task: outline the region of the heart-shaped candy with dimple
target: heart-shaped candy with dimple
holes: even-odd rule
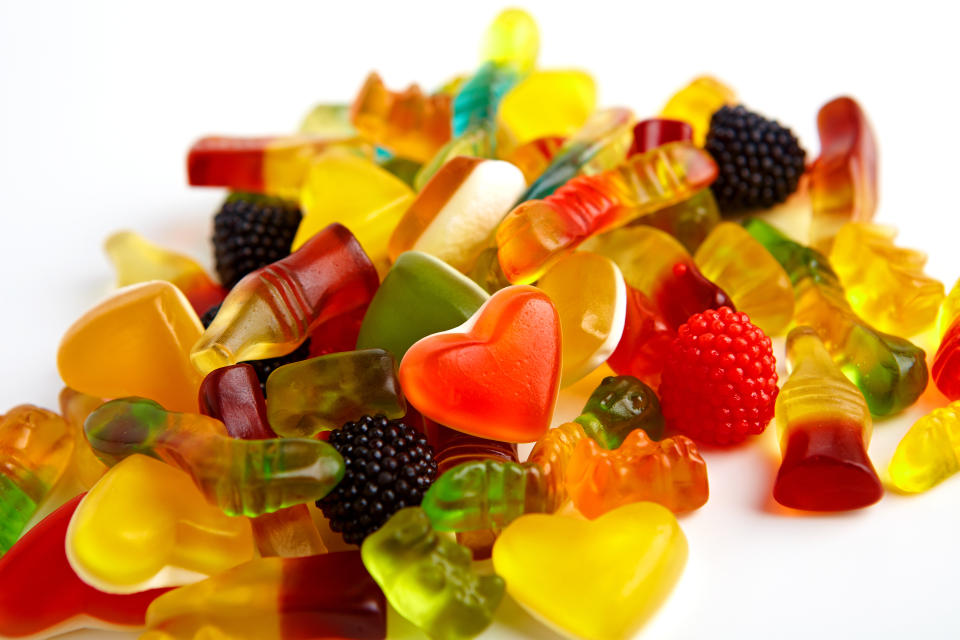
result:
[[[666,599],[681,575],[687,556],[687,542],[673,514],[656,503],[640,502],[619,507],[592,521],[547,514],[528,514],[517,519],[502,532],[493,549],[493,561],[496,573],[506,580],[508,593],[535,616],[562,631],[584,639],[615,640],[632,636]]]
[[[464,324],[454,329],[425,337],[409,348],[401,362],[399,374],[402,388],[407,398],[422,414],[439,423],[454,429],[482,437],[509,442],[530,442],[539,439],[549,428],[558,391],[561,366],[561,340],[559,316],[552,302],[543,292],[528,286],[510,286],[496,293]]]

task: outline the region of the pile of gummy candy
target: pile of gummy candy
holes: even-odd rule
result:
[[[775,418],[783,460],[771,492],[778,503],[797,510],[836,511],[868,507],[885,491],[867,453],[872,417],[898,413],[915,402],[929,382],[925,353],[908,339],[939,322],[941,344],[931,364],[935,385],[952,401],[960,400],[960,286],[946,297],[943,285],[923,273],[924,255],[894,245],[895,230],[870,223],[876,209],[877,148],[867,116],[853,98],[832,99],[817,114],[821,152],[811,163],[791,130],[738,104],[732,89],[703,76],[674,94],[657,117],[638,121],[628,108],[597,109],[595,82],[581,70],[537,70],[538,28],[529,15],[515,8],[499,15],[486,33],[480,66],[428,95],[416,86],[396,92],[371,73],[351,105],[318,105],[294,135],[258,138],[206,137],[193,144],[187,159],[189,183],[232,190],[212,222],[218,284],[197,262],[125,231],[105,243],[122,287],[72,324],[59,346],[60,414],[23,404],[0,419],[0,636],[20,637],[77,628],[145,628],[143,638],[385,638],[388,604],[433,639],[471,638],[488,627],[505,593],[541,620],[575,637],[611,639],[633,635],[665,600],[683,572],[688,546],[674,514],[699,509],[708,499],[707,469],[696,445],[736,445],[758,434]],[[922,492],[959,469],[960,403],[933,411],[911,427],[890,462],[891,483],[902,492]],[[558,392],[603,366],[618,374],[603,379],[576,420],[551,428]],[[791,329],[786,340],[790,373],[780,389],[770,337]],[[517,444],[534,442],[527,460],[519,462]],[[787,221],[798,212],[806,218],[801,231]]]

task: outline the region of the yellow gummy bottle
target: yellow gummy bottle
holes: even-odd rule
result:
[[[919,419],[909,430],[898,445],[889,467],[889,475],[894,486],[903,492],[915,493],[924,492],[960,470],[960,402],[955,402],[945,407],[939,408]]]
[[[553,265],[536,284],[550,297],[557,309],[561,324],[562,366],[561,387],[567,386],[584,377],[602,364],[614,351],[622,335],[626,314],[626,285],[618,267],[608,258],[588,252],[577,252],[564,257]]]
[[[66,553],[71,566],[84,581],[98,589],[110,593],[131,593],[152,588],[190,584],[254,558],[254,543],[248,518],[227,516],[219,508],[208,503],[188,474],[153,458],[135,454],[115,465],[82,500],[72,518],[66,534]]]
[[[103,398],[140,396],[152,399],[172,411],[196,412],[201,375],[191,365],[189,356],[191,348],[203,332],[202,325],[182,292],[170,282],[152,281],[121,289],[82,316],[67,330],[58,348],[57,364],[60,375],[66,385],[78,391]]]
[[[752,322],[769,335],[777,335],[785,330],[793,318],[794,306],[794,293],[788,274],[772,255],[740,225],[729,222],[722,222],[714,228],[694,254],[694,260],[703,275],[723,289],[732,299],[738,310],[748,314]]]
[[[499,106],[498,119],[501,126],[509,132],[514,147],[539,138],[558,136],[569,137],[582,127],[596,107],[597,96],[595,82],[590,74],[578,70],[546,70],[533,72],[505,95]],[[544,105],[549,105],[549,109],[544,109]]]
[[[688,85],[673,95],[660,112],[660,117],[685,121],[692,126],[694,134],[694,142],[699,146],[703,147],[712,115],[722,107],[736,102],[736,95],[734,91],[715,78],[708,76],[701,76],[696,78]]]
[[[312,164],[305,180],[300,199],[303,215],[292,245],[292,250],[296,250],[320,230],[335,222],[340,222],[350,229],[379,270],[386,266],[388,240],[401,217],[416,197],[410,187],[398,178],[367,159],[343,153],[326,153]]]
[[[527,514],[514,521],[502,532],[493,548],[493,562],[496,573],[505,579],[510,596],[541,619],[569,635],[590,640],[617,640],[632,637],[665,600],[680,577],[687,558],[687,541],[673,514],[659,503],[639,502],[619,507],[592,521],[547,514]]]

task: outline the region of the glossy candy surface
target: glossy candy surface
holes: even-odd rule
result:
[[[687,141],[667,144],[635,157],[614,169],[595,175],[575,178],[544,199],[524,202],[508,214],[497,230],[496,238],[501,265],[510,282],[525,283],[534,281],[554,262],[565,253],[574,249],[590,236],[615,228],[643,215],[680,202],[707,186],[716,178],[717,167],[711,157]]]
[[[560,259],[538,280],[537,287],[549,296],[556,307],[560,318],[562,338],[562,362],[561,387],[570,385],[600,366],[613,352],[621,337],[626,314],[626,287],[619,269],[614,263],[605,257],[587,252],[577,252]]]
[[[709,494],[706,466],[693,441],[681,434],[655,443],[641,428],[631,432],[616,449],[606,450],[591,438],[578,443],[571,457],[567,471],[567,490],[578,510],[592,520],[622,505],[644,501],[656,502],[677,513],[696,509],[706,503]]]
[[[747,313],[752,323],[761,328],[767,335],[776,335],[785,331],[794,316],[794,296],[790,278],[781,266],[765,248],[739,225],[731,222],[721,222],[709,235],[694,255],[694,260],[704,276],[719,286],[728,293],[739,311]]]
[[[942,302],[937,319],[937,329],[941,338],[945,335],[950,326],[957,317],[960,316],[960,279],[958,279]]]
[[[380,348],[387,350],[400,362],[409,348],[420,339],[432,334],[455,328],[468,320],[488,298],[487,294],[472,281],[437,258],[421,252],[411,251],[400,254],[371,301],[363,320],[356,343],[356,349]]]
[[[300,125],[299,132],[305,134],[310,134],[332,138],[348,138],[356,135],[356,131],[350,121],[349,104],[322,103],[314,106],[306,115]]]
[[[844,223],[851,221],[868,222],[873,219],[877,205],[878,153],[875,135],[865,113],[856,101],[848,97],[839,97],[824,105],[819,111],[817,120],[821,151],[810,169],[810,197],[813,214],[811,220],[811,245],[820,250],[828,252],[834,235]]]
[[[533,184],[547,168],[564,143],[565,137],[546,137],[535,139],[518,146],[505,155],[504,159],[520,169],[523,174],[527,184]]]
[[[127,398],[108,402],[91,414],[84,427],[87,439],[105,463],[115,462],[136,453],[155,456],[188,472],[209,502],[218,506],[229,515],[255,516],[322,498],[340,481],[344,472],[344,461],[333,447],[322,441],[303,439],[240,440],[229,437],[220,421],[197,414],[167,412],[158,404],[142,398]]]
[[[69,328],[62,339],[58,350],[57,365],[60,375],[66,385],[78,391],[103,398],[137,395],[151,398],[174,410],[195,411],[201,377],[191,365],[189,357],[191,346],[200,338],[202,327],[197,316],[182,293],[169,282],[153,281],[127,287],[113,294],[86,313]]]
[[[589,74],[578,70],[538,70],[531,73],[514,86],[502,99],[498,112],[499,125],[507,131],[514,144],[519,146],[537,139],[560,136],[565,137],[572,135],[582,127],[596,107],[597,93],[595,82]],[[549,109],[542,108],[548,103]]]
[[[744,224],[747,231],[770,251],[787,272],[793,284],[796,301],[794,319],[798,325],[808,325],[816,330],[828,351],[845,375],[857,385],[874,415],[892,415],[913,404],[926,387],[928,376],[924,352],[906,339],[879,332],[860,318],[849,305],[837,277],[824,256],[815,250],[796,243],[763,221],[753,219]]]
[[[634,155],[644,153],[664,144],[672,142],[689,141],[693,139],[693,127],[685,121],[660,118],[642,120],[633,127],[633,142],[628,152],[628,158]]]
[[[849,223],[841,227],[834,240],[830,256],[830,262],[837,274],[853,309],[878,329],[902,336],[911,336],[924,330],[933,324],[944,296],[943,284],[922,272],[927,259],[923,252],[895,246],[893,242],[897,232],[894,228],[868,223]]]
[[[232,190],[271,194],[295,199],[298,195],[306,173],[316,156],[333,146],[344,146],[352,148],[354,153],[362,154],[367,153],[356,140],[340,140],[311,135],[246,138],[217,136],[203,138],[194,143],[189,152],[187,160],[188,183],[193,186],[227,187]]]
[[[945,407],[937,408],[914,423],[898,445],[889,466],[889,475],[894,486],[901,491],[911,493],[923,492],[956,473],[960,468],[960,404],[955,402]]]
[[[19,405],[0,417],[0,557],[13,545],[51,490],[69,466],[75,446],[75,435],[66,421],[55,413],[30,405]]]
[[[624,375],[604,378],[600,385],[592,392],[579,416],[574,420],[583,427],[586,434],[605,449],[617,449],[633,430],[641,430],[654,440],[659,440],[663,435],[664,422],[656,392],[634,376]]]
[[[133,455],[114,466],[79,504],[70,522],[66,536],[66,551],[71,567],[84,582],[106,593],[132,593],[158,587],[173,586],[195,582],[252,559],[255,552],[249,521],[243,518],[228,517],[218,508],[209,504],[186,473],[164,463],[142,455]]]
[[[69,565],[65,551],[65,537],[69,523],[83,495],[78,495],[61,506],[26,533],[0,561],[0,619],[0,637],[19,637],[43,634],[49,636],[81,628],[139,627],[143,625],[147,606],[164,590],[153,590],[127,595],[104,593],[84,583]]]
[[[148,633],[141,637],[145,640],[217,638],[255,638],[265,640],[311,640],[317,638],[351,638],[359,640],[380,640],[386,637],[386,602],[382,592],[364,568],[358,550],[296,558],[262,558],[230,569],[198,583],[176,589],[155,600],[147,611]]]
[[[734,91],[716,79],[709,76],[701,76],[696,78],[688,85],[674,94],[660,112],[660,117],[688,122],[693,129],[693,140],[699,146],[703,146],[709,127],[712,115],[723,106],[735,104],[737,99]]]
[[[631,223],[635,225],[648,225],[669,233],[691,253],[695,252],[721,219],[715,199],[710,189],[706,188],[680,203],[656,211],[640,218]]]
[[[310,437],[322,431],[338,428],[348,421],[356,420],[365,415],[383,414],[392,419],[400,418],[406,413],[406,406],[397,376],[397,362],[391,354],[381,348],[334,353],[281,366],[271,373],[267,381],[268,413],[270,424],[277,433],[286,437]]]
[[[950,400],[960,400],[960,319],[955,319],[943,336],[937,351],[934,357],[931,369],[931,375],[938,389]]]
[[[503,531],[494,548],[493,557],[494,568],[506,581],[510,595],[538,618],[570,635],[591,640],[618,640],[632,637],[667,598],[682,573],[687,557],[687,542],[673,514],[662,506],[652,503],[634,503],[618,508],[592,521],[552,515],[530,514],[517,519]]]
[[[417,507],[409,507],[396,512],[383,527],[366,538],[361,550],[364,565],[383,590],[389,603],[403,616],[433,638],[440,640],[473,637],[488,626],[503,595],[504,581],[496,575],[479,575],[472,569],[470,551],[435,532],[423,510]]]
[[[379,75],[371,72],[350,108],[351,122],[362,136],[374,143],[387,148],[397,155],[407,157],[422,163],[428,160],[451,138],[451,96],[441,93],[428,96],[415,84],[400,92],[387,89]]]
[[[481,60],[513,67],[524,74],[530,72],[535,64],[539,53],[539,29],[535,20],[529,13],[521,9],[512,8],[501,11],[485,32],[481,47]]]
[[[479,254],[488,244],[499,223],[526,186],[521,172],[508,162],[460,156],[449,161],[431,178],[396,224],[389,241],[389,253],[391,260],[396,261],[403,252],[410,250],[420,251],[437,257],[461,272],[469,271]]]
[[[676,336],[676,329],[666,321],[654,303],[640,291],[627,286],[627,310],[623,334],[619,343],[607,362],[611,369],[621,375],[635,376],[651,387],[658,386],[669,347]]]
[[[214,281],[198,263],[191,258],[155,245],[142,236],[132,231],[121,231],[113,234],[106,239],[104,247],[116,273],[116,282],[118,287],[154,280],[162,280],[170,282],[182,291],[197,314],[201,315],[210,308],[220,303],[226,295],[226,290]]]
[[[103,399],[80,393],[66,386],[60,393],[58,399],[60,413],[72,431],[75,444],[68,468],[64,474],[64,479],[72,478],[82,490],[86,491],[93,487],[108,469],[99,459],[87,441],[83,432],[83,426],[86,419],[94,410],[103,404]]]
[[[195,343],[190,355],[193,364],[203,373],[241,361],[281,356],[291,352],[308,337],[311,331],[327,321],[367,305],[380,282],[373,264],[349,230],[339,224],[332,224],[321,231],[288,257],[248,274],[232,289],[211,324]]]
[[[200,404],[202,413],[221,421],[230,436],[237,439],[258,440],[277,438],[268,422],[266,408],[259,381],[253,368],[247,364],[239,364],[215,370],[205,378],[200,390]],[[304,503],[252,518],[251,523],[258,550],[262,556],[298,557],[326,553],[327,550]]]
[[[407,398],[423,415],[452,428],[483,437],[511,442],[531,442],[542,436],[549,427],[560,381],[561,361],[560,323],[556,308],[546,295],[532,287],[514,286],[500,291],[489,299],[466,323],[452,330],[423,338],[406,352],[400,366],[400,381]]]
[[[833,362],[816,332],[809,327],[801,326],[792,330],[787,339],[787,352],[791,373],[777,398],[775,416],[783,460],[774,486],[773,495],[778,502],[788,507],[818,511],[844,510],[865,507],[878,501],[884,491],[867,453],[872,427],[870,412],[862,395]]]

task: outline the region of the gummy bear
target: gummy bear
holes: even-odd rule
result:
[[[397,376],[397,363],[391,354],[381,348],[335,353],[281,366],[273,371],[267,380],[268,412],[270,425],[279,435],[287,437],[312,437],[321,431],[339,428],[345,422],[359,419],[364,415],[382,414],[390,418],[400,418],[406,413],[406,407]]]
[[[248,519],[229,517],[207,502],[186,473],[164,463],[142,455],[132,455],[114,466],[80,502],[70,522],[66,535],[66,553],[71,567],[85,583],[105,593],[132,593],[148,589],[192,583],[254,558],[254,544]]]
[[[402,615],[433,638],[439,640],[472,638],[488,626],[503,595],[504,581],[496,575],[479,575],[472,570],[469,550],[434,532],[427,515],[418,507],[408,507],[397,512],[377,531],[365,538],[361,550],[364,565],[383,590],[389,603]]]
[[[818,511],[848,510],[868,506],[881,499],[883,489],[867,453],[872,427],[870,412],[862,395],[833,362],[816,332],[808,326],[799,326],[791,331],[787,339],[787,355],[792,371],[777,398],[775,416],[783,459],[772,494],[778,502],[788,507]]]
[[[223,424],[213,419],[197,414],[167,412],[158,404],[143,398],[127,398],[108,402],[91,414],[85,425],[86,438],[105,462],[112,463],[137,453],[158,457],[188,472],[209,502],[220,507],[226,514],[254,516],[322,498],[339,482],[344,473],[344,460],[333,447],[322,441],[302,439],[240,440],[227,436]]]
[[[659,440],[663,435],[664,421],[657,396],[651,388],[635,377],[626,375],[605,377],[599,386],[592,392],[579,416],[574,420],[583,427],[586,434],[606,449],[617,449],[633,430],[641,430],[654,440]]]

